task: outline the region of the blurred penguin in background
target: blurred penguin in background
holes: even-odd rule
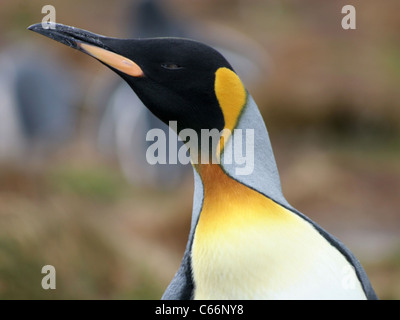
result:
[[[71,74],[71,70],[63,67],[44,51],[32,45],[25,44],[10,47],[0,53],[0,162],[18,164],[23,166],[43,163],[47,157],[58,150],[73,137],[77,123],[77,108],[79,100],[79,87],[76,82],[76,78]]]
[[[146,141],[146,135],[152,129],[161,129],[168,139],[178,140],[177,134],[152,114],[124,81],[118,80],[111,90],[97,87],[97,101],[92,103],[99,106],[101,117],[98,132],[98,142],[100,150],[106,154],[116,156],[124,175],[132,185],[138,185],[155,190],[175,189],[186,179],[192,179],[192,170],[190,165],[174,164],[168,163],[170,149],[166,147],[166,154],[157,156],[167,160],[166,164],[151,165],[146,158],[146,153],[149,147],[155,141]],[[127,24],[128,28],[126,38],[176,37],[188,38],[209,43],[227,56],[241,76],[250,86],[258,82],[262,73],[265,77],[266,62],[267,60],[265,51],[245,36],[227,28],[214,25],[210,26],[199,25],[176,16],[166,0],[140,0],[131,2],[128,9]],[[183,143],[179,141],[177,151]],[[101,101],[108,101],[105,105]],[[105,100],[106,96],[111,98]]]
[[[153,129],[161,129],[167,138],[178,140],[177,135],[149,111],[125,82],[118,79],[116,84],[113,84],[113,92],[109,95],[109,90],[101,90],[101,96],[111,96],[103,108],[99,129],[98,139],[100,150],[107,154],[115,154],[125,177],[133,185],[138,185],[155,190],[173,189],[179,186],[187,177],[191,177],[191,168],[180,163],[174,164],[170,163],[151,165],[146,158],[147,149],[155,141],[146,141],[146,134]],[[161,1],[153,0],[139,0],[129,4],[127,20],[128,31],[126,36],[136,38],[172,36],[185,37],[184,26],[179,24],[168,12]],[[158,157],[168,159],[168,147],[166,153]],[[178,141],[178,151],[183,142]]]

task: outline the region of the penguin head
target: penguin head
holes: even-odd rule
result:
[[[167,124],[171,121],[177,121],[177,131],[188,128],[200,133],[201,129],[217,129],[221,131],[225,125],[224,115],[215,90],[216,84],[216,75],[219,69],[229,70],[234,73],[232,67],[218,51],[204,44],[191,40],[176,38],[130,39],[109,38],[83,30],[59,24],[53,24],[46,30],[40,23],[29,27],[29,29],[51,38],[92,56],[120,75],[131,87],[150,111]]]
[[[135,62],[142,71],[142,76],[133,76],[114,69],[132,88],[146,106],[159,118],[164,122],[177,121],[179,131],[186,128],[194,129],[199,134],[201,129],[217,129],[222,130],[224,126],[224,119],[215,92],[215,75],[218,69],[222,67],[231,68],[228,62],[216,51],[210,47],[198,42],[184,39],[170,38],[155,38],[157,39],[127,40],[112,39],[106,42],[108,46],[123,56]]]

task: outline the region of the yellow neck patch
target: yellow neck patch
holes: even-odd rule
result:
[[[216,73],[215,86],[215,93],[224,116],[225,124],[224,130],[220,140],[217,153],[218,159],[226,143],[231,135],[232,130],[236,127],[238,121],[241,113],[246,103],[247,97],[247,93],[239,77],[231,70],[227,68],[219,68]]]

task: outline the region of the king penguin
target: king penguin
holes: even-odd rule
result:
[[[190,129],[199,134],[204,130],[217,130],[222,133],[217,148],[211,147],[212,155],[220,160],[216,163],[208,161],[198,162],[198,152],[191,153],[194,171],[195,185],[191,229],[181,266],[164,294],[163,299],[329,299],[378,299],[362,266],[352,253],[337,239],[289,204],[282,193],[279,175],[266,126],[256,104],[227,60],[216,50],[199,42],[178,38],[128,39],[111,38],[61,24],[54,24],[46,29],[40,24],[34,24],[29,29],[90,55],[112,69],[126,81],[150,111],[165,123],[176,122],[178,134],[184,129]],[[240,163],[224,160],[232,157],[232,141],[243,138],[238,134],[247,130],[253,131],[254,167],[248,174],[238,174]],[[200,154],[206,153],[200,142],[196,145]]]

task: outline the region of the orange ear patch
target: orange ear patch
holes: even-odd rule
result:
[[[233,130],[236,126],[247,99],[247,93],[239,77],[231,70],[227,68],[221,68],[216,71],[215,87],[215,91],[218,101],[223,113],[225,122],[225,129],[221,137],[217,154],[218,160],[223,150],[225,144],[228,140]]]

